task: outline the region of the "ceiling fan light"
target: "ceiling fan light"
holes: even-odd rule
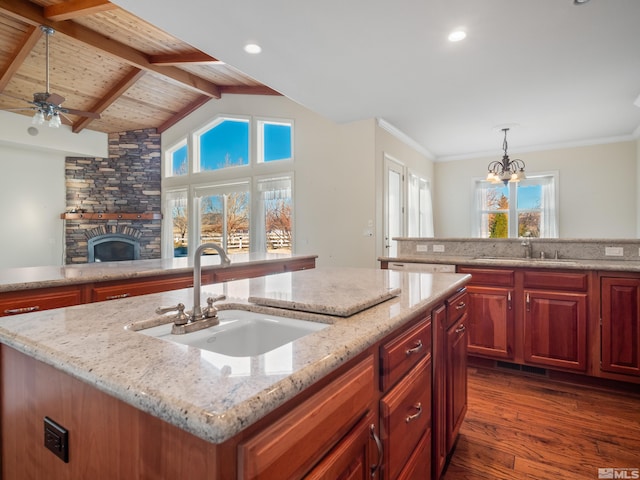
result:
[[[56,111],[51,117],[49,121],[48,126],[51,128],[59,128],[61,125],[61,120],[59,115]]]
[[[40,125],[44,124],[45,120],[45,118],[44,113],[39,108],[34,115],[31,123],[35,125]]]

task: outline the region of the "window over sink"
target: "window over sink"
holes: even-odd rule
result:
[[[498,184],[493,184],[483,179],[474,179],[474,210],[472,230],[474,237],[485,238],[510,238],[525,237],[558,238],[557,193],[558,173],[551,173],[528,175],[526,179],[516,183]]]

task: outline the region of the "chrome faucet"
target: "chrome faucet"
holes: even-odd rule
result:
[[[529,238],[525,237],[521,244],[521,245],[525,247],[525,258],[530,259],[532,256],[532,246]]]
[[[193,278],[194,298],[194,304],[191,315],[191,321],[199,320],[207,316],[207,314],[203,312],[200,305],[201,285],[201,260],[204,250],[213,249],[218,253],[221,259],[221,264],[224,266],[230,265],[231,261],[222,247],[219,244],[212,242],[201,244],[196,250],[194,256]]]

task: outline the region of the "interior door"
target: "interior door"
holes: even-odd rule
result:
[[[395,237],[404,236],[404,230],[404,167],[400,164],[389,157],[385,156],[385,163],[384,220],[384,234],[383,255],[389,257],[397,257],[397,242],[392,240]]]

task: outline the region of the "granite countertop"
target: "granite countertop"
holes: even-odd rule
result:
[[[100,281],[140,278],[164,274],[192,272],[193,261],[186,257],[175,258],[109,262],[100,262],[59,266],[46,266],[11,268],[0,269],[0,292],[68,285]],[[266,264],[285,260],[314,259],[318,255],[299,255],[268,253],[229,254],[232,266],[236,266],[250,264],[255,265]],[[207,255],[202,257],[202,267],[205,272],[210,269],[225,268],[221,263],[218,255]]]
[[[230,357],[153,338],[125,328],[129,323],[153,319],[155,307],[162,305],[192,304],[193,288],[7,317],[0,319],[0,342],[59,369],[137,408],[166,421],[207,441],[221,443],[241,431],[417,315],[428,311],[467,283],[470,275],[450,274],[407,273],[376,269],[320,268],[203,286],[202,301],[213,294],[226,294],[225,307],[249,306],[248,298],[253,296],[297,300],[304,306],[305,299],[316,301],[324,291],[325,305],[350,306],[354,300],[347,286],[359,282],[378,286],[374,294],[399,287],[400,293],[387,300],[380,295],[379,303],[349,317],[284,310],[279,312],[298,318],[329,323],[328,327],[294,341],[277,359],[265,354],[253,357]],[[251,309],[271,313],[279,310],[271,307],[251,305]]]
[[[594,270],[628,272],[640,272],[640,261],[627,260],[579,259],[559,258],[561,259],[547,258],[543,259],[537,258],[528,259],[519,257],[464,256],[460,255],[400,255],[396,257],[378,257],[379,261],[414,263],[463,265],[497,267],[510,267],[556,269],[577,270]]]

